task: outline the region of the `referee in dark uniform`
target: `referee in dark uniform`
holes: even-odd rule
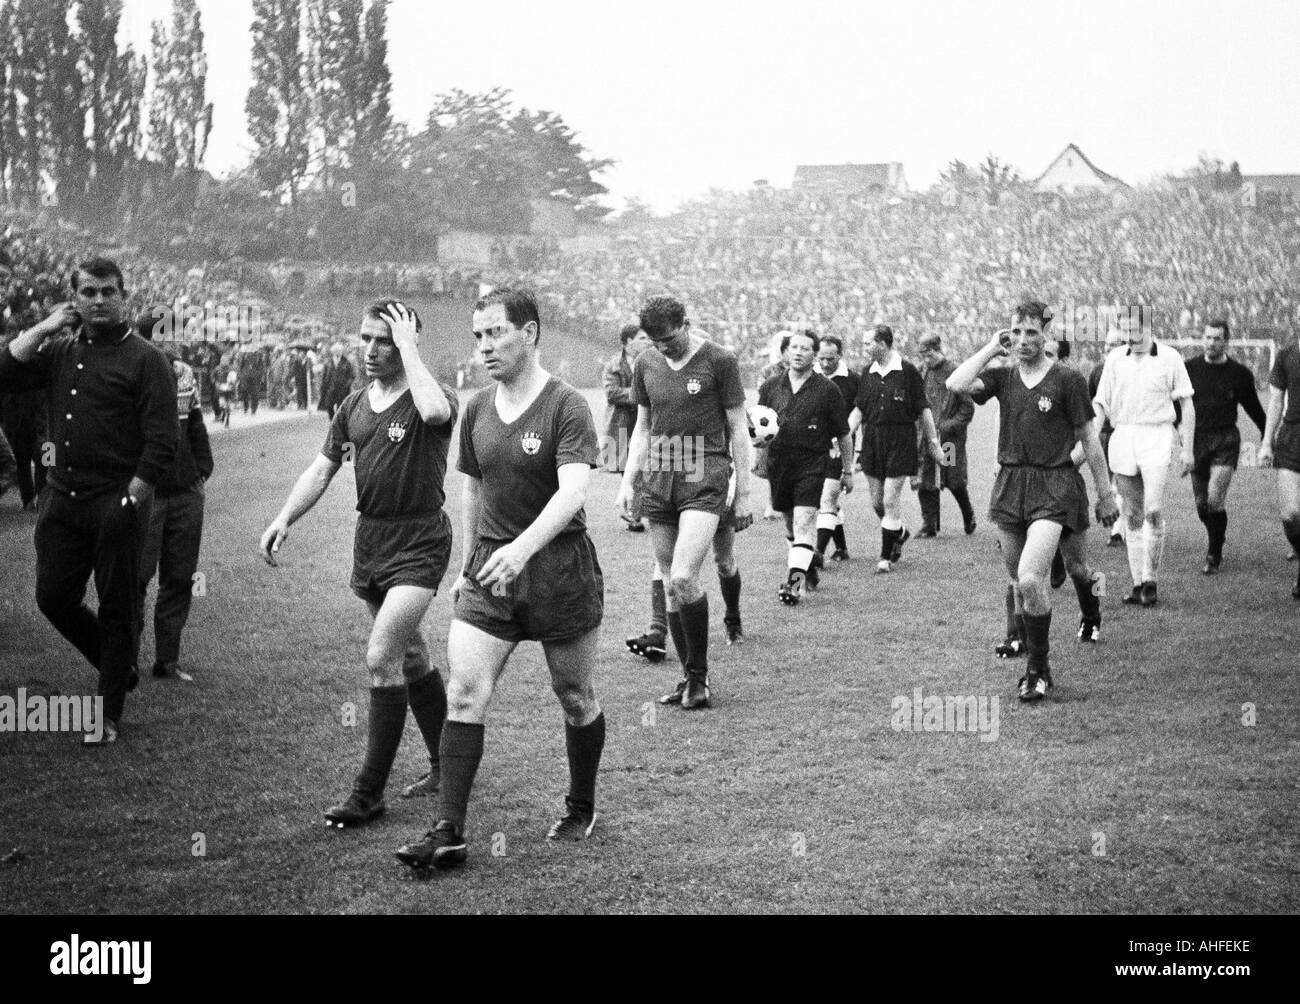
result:
[[[867,350],[873,361],[861,379],[858,395],[849,418],[849,431],[851,436],[862,426],[863,432],[860,459],[869,487],[873,508],[881,522],[881,549],[877,572],[888,572],[900,559],[902,546],[910,536],[901,518],[901,495],[904,484],[919,470],[919,455],[915,425],[918,420],[922,423],[925,441],[935,462],[943,464],[943,455],[919,370],[901,357],[893,345],[893,331],[888,325],[877,325]]]
[[[1239,458],[1241,439],[1237,423],[1239,405],[1264,434],[1266,415],[1258,396],[1253,375],[1247,367],[1227,355],[1230,331],[1227,319],[1214,319],[1205,327],[1203,335],[1203,354],[1188,361],[1186,367],[1194,391],[1193,402],[1197,419],[1194,434],[1192,484],[1197,513],[1207,532],[1208,548],[1202,572],[1207,575],[1216,574],[1220,567],[1227,526],[1226,499]]]
[[[769,379],[759,389],[758,405],[772,408],[778,415],[778,433],[769,447],[768,468],[773,508],[784,515],[789,544],[786,581],[778,588],[778,598],[787,605],[797,605],[803,596],[805,581],[810,588],[817,585],[816,520],[827,470],[827,456],[831,442],[836,442],[841,460],[840,478],[846,493],[852,490],[852,452],[842,394],[832,381],[812,368],[821,343],[814,331],[800,331],[791,336],[788,348],[790,369]]]
[[[549,829],[549,840],[583,841],[594,828],[596,779],[605,737],[605,718],[594,690],[597,644],[603,613],[603,577],[594,547],[586,532],[585,502],[590,472],[598,464],[599,446],[591,411],[582,395],[543,369],[539,360],[540,318],[531,292],[501,287],[475,303],[472,324],[480,358],[496,384],[479,392],[468,402],[460,430],[458,468],[465,476],[462,499],[464,565],[453,589],[455,611],[448,638],[449,712],[441,743],[442,791],[431,831],[395,852],[400,861],[416,869],[460,864],[468,857],[464,829],[471,789],[483,754],[485,719],[492,694],[510,656],[521,641],[541,641],[554,692],[563,709],[570,782],[564,815]]]
[[[35,534],[38,606],[50,623],[98,669],[105,721],[99,743],[117,740],[126,695],[139,678],[133,666],[136,635],[140,551],[153,488],[172,465],[179,437],[174,379],[168,359],[125,324],[125,293],[121,269],[110,259],[93,257],[79,264],[72,275],[76,302],[57,305],[48,317],[0,349],[0,392],[46,388],[55,461],[40,501]],[[82,603],[90,574],[94,573],[99,609],[93,613]],[[67,327],[72,334],[53,338]]]

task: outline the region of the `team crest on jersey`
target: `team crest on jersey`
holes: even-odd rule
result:
[[[1044,413],[1046,413],[1050,411],[1052,407],[1052,403],[1051,399],[1045,396],[1040,396],[1038,403],[1039,410]]]
[[[400,443],[404,438],[406,431],[406,426],[402,423],[394,421],[389,424],[387,434],[390,441],[396,444]]]
[[[689,394],[694,395],[698,394],[701,389],[701,381],[697,378],[693,377],[687,380],[686,388]]]
[[[527,431],[521,436],[521,445],[525,453],[530,456],[537,454],[540,449],[542,442],[541,436],[537,432]]]

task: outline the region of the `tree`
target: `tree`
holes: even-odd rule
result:
[[[979,176],[984,196],[990,205],[996,205],[1004,192],[1014,192],[1024,187],[1024,182],[1019,173],[1014,167],[999,161],[991,152],[979,166]]]
[[[600,205],[594,200],[608,192],[607,188],[595,180],[594,175],[613,165],[613,160],[591,158],[574,133],[558,114],[550,112],[531,112],[524,108],[514,117],[512,127],[534,174],[532,183],[537,194],[566,203],[585,217],[598,219],[609,213],[611,209]]]
[[[114,202],[120,194],[125,166],[137,156],[141,131],[141,113],[146,67],[143,58],[136,57],[130,45],[119,53],[116,41],[122,10],[122,0],[82,0],[78,3],[76,17],[80,54],[78,63],[83,85],[82,119],[87,125],[86,140],[90,161],[85,186],[82,216],[90,220],[110,214]]]
[[[309,100],[305,87],[304,58],[300,43],[300,14],[297,0],[253,0],[252,45],[252,81],[245,105],[249,133],[254,145],[252,165],[256,178],[267,190],[285,195],[290,206],[295,205],[308,169]]]
[[[196,0],[173,0],[171,33],[159,20],[153,23],[152,41],[154,72],[154,85],[149,117],[150,154],[169,173],[187,174],[201,170],[212,125],[213,105],[206,98],[207,64],[201,15]]]

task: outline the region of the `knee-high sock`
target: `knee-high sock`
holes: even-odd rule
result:
[[[664,637],[666,631],[666,619],[667,615],[664,582],[659,579],[653,579],[651,583],[651,619],[648,634]]]
[[[687,638],[683,625],[680,611],[669,611],[666,615],[668,632],[671,637],[675,651],[684,671],[688,663],[689,649]]]
[[[1207,523],[1209,542],[1208,550],[1215,555],[1221,555],[1226,536],[1226,532],[1228,520],[1226,510],[1210,510],[1208,514]]]
[[[737,625],[741,623],[740,607],[741,587],[741,574],[738,568],[732,576],[719,576],[719,581],[725,608],[724,623],[728,625]]]
[[[881,532],[881,543],[880,556],[881,560],[891,560],[894,544],[901,534],[900,529],[887,529],[882,527]]]
[[[969,525],[974,519],[973,507],[966,487],[949,489],[954,498],[957,502],[965,525]]]
[[[407,684],[407,700],[427,747],[432,768],[438,767],[441,736],[446,714],[447,704],[444,684],[438,671],[435,669]]]
[[[1206,503],[1198,503],[1196,506],[1196,510],[1199,520],[1208,527],[1210,522],[1209,519],[1209,513],[1210,511]]]
[[[847,544],[842,516],[838,512],[835,516],[835,525],[831,535],[837,549],[847,551]]]
[[[451,821],[459,829],[463,828],[471,789],[483,754],[484,728],[482,724],[448,721],[443,728],[440,747],[441,779],[438,819]]]
[[[1017,614],[1016,616],[1014,585],[1008,584],[1006,591],[1005,598],[1006,620],[1006,638],[1019,637]]]
[[[1129,566],[1134,585],[1139,586],[1146,581],[1143,577],[1146,560],[1146,553],[1145,532],[1140,529],[1135,531],[1129,526],[1125,541]]]
[[[1300,555],[1300,517],[1294,517],[1283,521],[1283,526],[1285,534],[1291,546],[1296,553]],[[1300,566],[1298,566],[1297,573],[1297,586],[1300,586]]]
[[[834,534],[837,518],[835,513],[818,512],[816,524],[817,530],[816,550],[820,553],[824,553]]]
[[[709,606],[707,593],[694,602],[682,605],[679,611],[683,632],[686,640],[687,654],[686,671],[689,676],[706,676],[708,669],[708,657]]]
[[[369,697],[367,750],[364,762],[355,784],[356,790],[373,800],[382,795],[403,734],[407,707],[407,687],[403,684],[395,686],[371,687]]]
[[[1149,521],[1144,521],[1142,534],[1144,542],[1143,581],[1157,581],[1165,544],[1165,529],[1163,523],[1156,525]]]
[[[1071,576],[1082,616],[1090,621],[1095,620],[1100,613],[1100,600],[1094,591],[1095,575],[1090,571],[1084,576]]]
[[[1036,672],[1041,672],[1048,668],[1048,664],[1051,612],[1041,615],[1032,615],[1027,613],[1023,615],[1026,631],[1029,670]]]
[[[603,710],[593,721],[584,726],[574,726],[566,722],[566,748],[570,774],[569,800],[573,803],[588,809],[594,808],[597,773],[606,736],[606,723]]]

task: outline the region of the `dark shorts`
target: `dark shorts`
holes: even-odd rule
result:
[[[769,479],[771,487],[771,504],[773,509],[779,512],[790,512],[797,507],[819,508],[827,469],[825,459],[819,453],[809,456],[797,454],[774,454],[769,457]]]
[[[999,471],[993,490],[989,513],[991,521],[1009,532],[1024,534],[1032,522],[1045,519],[1059,524],[1068,532],[1085,531],[1089,527],[1087,490],[1080,472],[1074,468],[1052,468],[1025,466],[1002,466]]]
[[[1200,479],[1208,479],[1211,467],[1224,466],[1236,469],[1240,452],[1241,438],[1238,429],[1234,428],[1207,430],[1197,429],[1194,439],[1194,457],[1193,474]]]
[[[455,602],[454,617],[493,636],[511,642],[528,641],[565,642],[598,628],[603,618],[603,577],[594,545],[584,531],[560,535],[530,559],[519,578],[500,595],[478,585],[474,578],[494,552],[509,542],[477,540],[466,567],[464,583]]]
[[[882,425],[864,428],[860,459],[864,475],[879,480],[916,475],[919,469],[919,457],[916,430],[913,424],[901,425]]]
[[[1274,449],[1274,467],[1300,473],[1300,423],[1284,423],[1277,432]]]
[[[729,510],[728,493],[731,469],[731,460],[724,456],[705,456],[700,467],[692,472],[670,471],[645,471],[644,476],[642,514],[653,522],[676,524],[680,513],[690,510],[702,511],[721,517]]]
[[[451,523],[445,512],[440,509],[435,515],[412,518],[377,518],[361,515],[358,519],[354,542],[354,562],[350,585],[355,594],[366,601],[381,604],[388,590],[397,585],[410,585],[437,591],[446,571],[450,556],[452,537]]]

